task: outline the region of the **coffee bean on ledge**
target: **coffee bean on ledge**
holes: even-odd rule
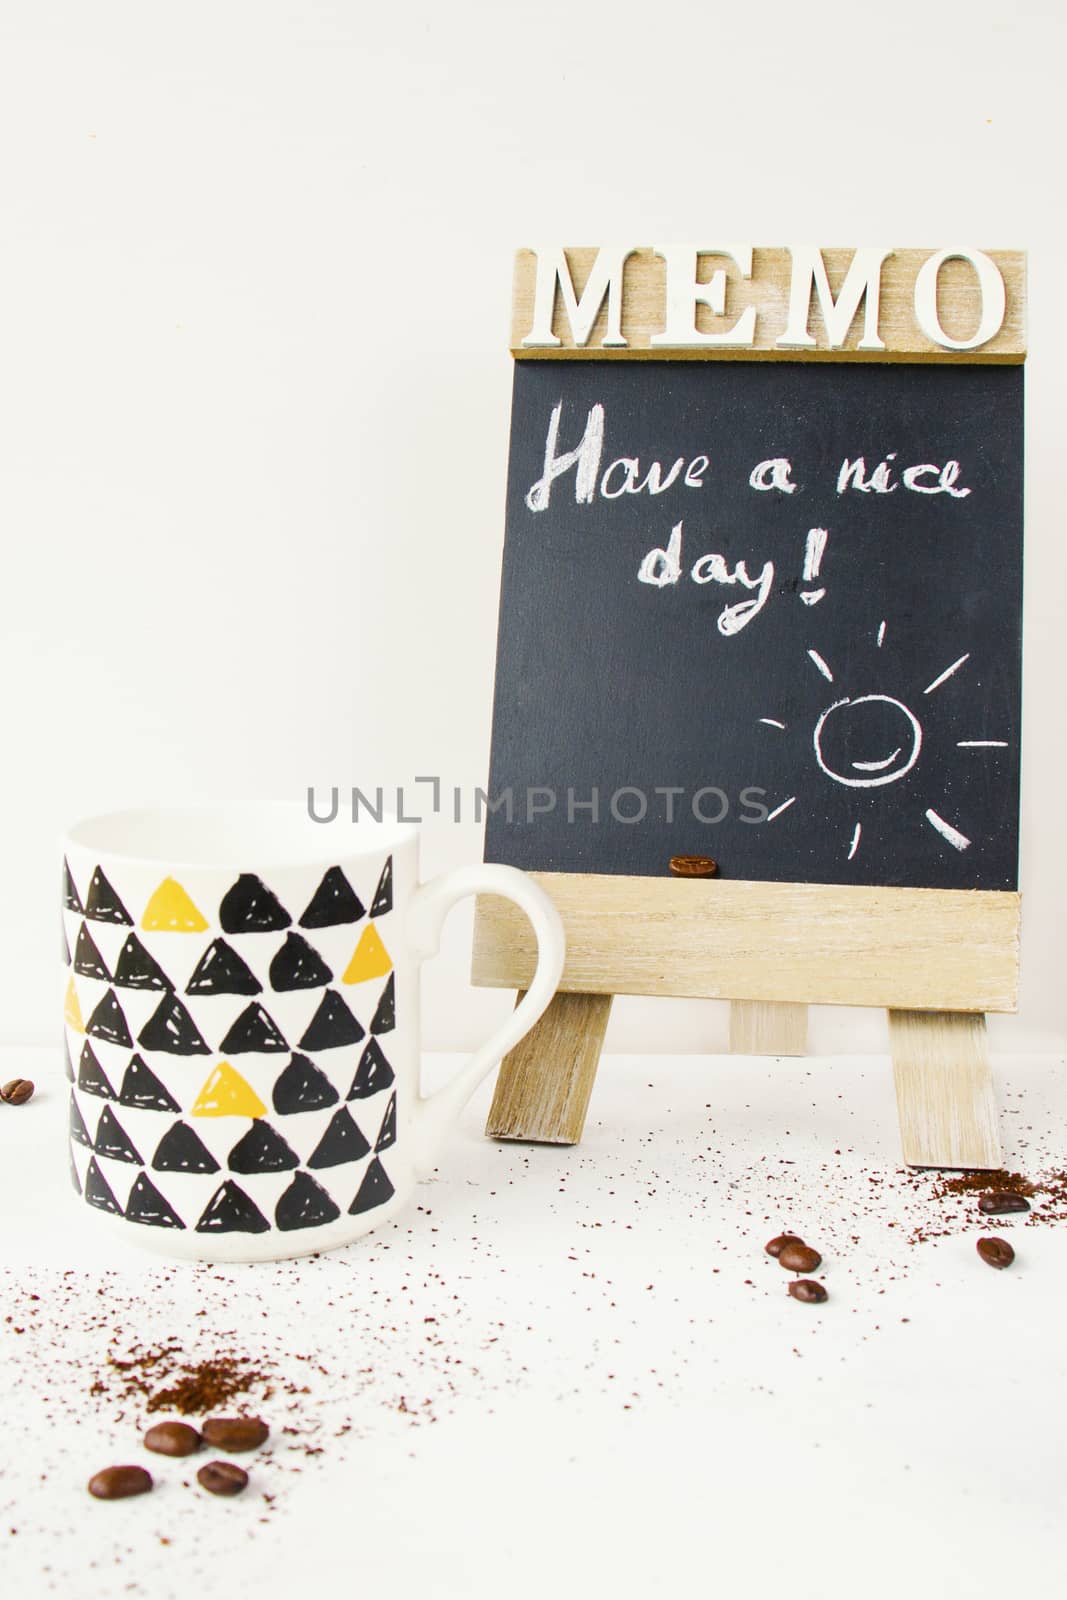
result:
[[[718,870],[718,865],[712,858],[694,855],[683,855],[670,858],[669,865],[670,874],[677,877],[706,879],[716,877]]]
[[[1007,1268],[1015,1259],[1014,1248],[1004,1239],[997,1237],[983,1237],[977,1241],[976,1247],[978,1255],[988,1265],[997,1269]]]
[[[244,1452],[254,1450],[264,1443],[269,1435],[269,1426],[259,1418],[245,1417],[229,1418],[211,1418],[204,1422],[202,1429],[203,1441],[212,1447],[234,1452]]]
[[[823,1285],[814,1280],[808,1279],[798,1279],[789,1283],[787,1291],[790,1296],[797,1300],[805,1303],[816,1304],[825,1302],[828,1298],[828,1292]]]
[[[1028,1200],[1021,1195],[1009,1192],[984,1194],[979,1197],[978,1208],[984,1215],[996,1215],[1029,1212],[1031,1208]]]
[[[249,1480],[248,1473],[238,1465],[224,1461],[216,1460],[206,1464],[197,1471],[197,1480],[204,1489],[213,1494],[227,1497],[239,1494],[247,1487]]]
[[[196,1429],[185,1423],[172,1421],[158,1423],[148,1429],[144,1436],[143,1442],[146,1449],[159,1454],[172,1457],[184,1457],[192,1454],[200,1449],[202,1441]]]
[[[35,1091],[35,1085],[30,1079],[16,1078],[5,1083],[0,1090],[0,1100],[10,1105],[21,1105],[31,1099]]]
[[[109,1467],[98,1472],[89,1480],[88,1487],[90,1495],[102,1500],[115,1500],[140,1495],[153,1489],[153,1478],[145,1468],[135,1465]]]
[[[787,1270],[804,1274],[814,1272],[821,1264],[822,1259],[819,1253],[799,1240],[795,1240],[784,1245],[778,1255],[779,1265]]]
[[[782,1251],[787,1245],[794,1244],[803,1245],[803,1240],[797,1235],[790,1233],[783,1233],[769,1240],[764,1247],[766,1253],[776,1259],[780,1257]]]

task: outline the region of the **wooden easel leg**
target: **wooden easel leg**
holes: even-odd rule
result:
[[[612,995],[557,993],[536,1025],[502,1061],[485,1133],[492,1138],[574,1145],[580,1141],[612,1004]]]
[[[731,1053],[748,1055],[801,1056],[807,1054],[807,1006],[801,1003],[737,1000],[731,1002],[729,1044]]]
[[[987,1050],[985,1016],[978,1013],[941,1013],[889,1010],[890,1041],[904,1159],[909,1165],[969,1169],[995,1169],[1002,1163],[992,1076]]]

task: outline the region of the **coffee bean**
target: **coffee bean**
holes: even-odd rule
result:
[[[1030,1212],[1030,1203],[1021,1195],[1008,1192],[982,1194],[978,1201],[978,1208],[984,1215],[995,1215]]]
[[[789,1233],[784,1233],[768,1241],[764,1248],[766,1253],[776,1259],[780,1257],[782,1251],[787,1245],[794,1244],[803,1245],[803,1241],[799,1236]]]
[[[698,878],[703,879],[715,877],[718,871],[718,865],[713,859],[705,856],[683,855],[670,858],[669,869],[671,875],[684,878]]]
[[[197,1471],[197,1480],[203,1488],[212,1494],[229,1497],[240,1493],[247,1487],[249,1480],[248,1473],[238,1465],[226,1461],[216,1460],[206,1464]]]
[[[0,1090],[0,1100],[12,1105],[21,1105],[31,1099],[35,1091],[35,1085],[30,1079],[16,1078],[5,1083]]]
[[[145,1433],[143,1442],[146,1449],[159,1454],[172,1457],[184,1457],[192,1454],[199,1450],[202,1442],[199,1434],[190,1424],[172,1421],[159,1423],[153,1426]]]
[[[203,1441],[212,1447],[235,1452],[244,1452],[254,1450],[264,1443],[269,1435],[269,1426],[259,1418],[238,1417],[234,1418],[210,1418],[202,1426]]]
[[[89,1493],[96,1498],[104,1500],[115,1500],[140,1495],[153,1489],[153,1478],[145,1468],[135,1465],[109,1467],[98,1472],[89,1480],[88,1487]]]
[[[807,1279],[798,1279],[789,1283],[787,1291],[790,1296],[801,1302],[815,1304],[825,1302],[828,1298],[828,1293],[824,1286],[815,1280]]]
[[[822,1259],[819,1253],[799,1240],[794,1240],[785,1244],[778,1255],[779,1265],[790,1271],[807,1274],[817,1270],[821,1263]]]
[[[976,1249],[979,1256],[988,1265],[997,1269],[1007,1268],[1015,1259],[1014,1248],[1004,1239],[997,1237],[983,1237],[977,1241]]]

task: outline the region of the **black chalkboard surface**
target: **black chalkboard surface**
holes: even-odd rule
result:
[[[535,870],[664,876],[672,854],[713,855],[724,878],[1013,890],[1017,884],[1021,669],[1023,382],[1022,367],[706,361],[517,361],[515,373],[489,797],[485,857]]]

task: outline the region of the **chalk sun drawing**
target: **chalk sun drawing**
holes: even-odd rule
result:
[[[818,770],[829,780],[850,789],[869,790],[897,783],[915,769],[923,749],[923,730],[917,715],[900,699],[884,692],[839,696],[819,713],[812,732],[812,749]],[[973,841],[932,807],[924,807],[923,818],[942,839],[962,853]],[[958,657],[921,690],[924,697],[934,693],[970,661],[969,651]],[[1005,749],[1008,741],[991,739],[956,740],[956,748],[964,750]],[[819,675],[829,683],[835,683],[834,670],[819,652],[809,647],[806,654]],[[805,578],[817,573],[821,548],[814,536],[822,530],[811,530]],[[863,825],[856,820],[848,840],[846,860],[853,861],[859,852]],[[766,822],[773,822],[796,803],[796,794],[779,802],[767,815]],[[759,724],[785,732],[788,725],[775,717],[759,717]],[[864,749],[864,759],[857,758],[856,747],[876,738],[882,739],[882,749]],[[880,651],[886,639],[887,623],[880,621],[874,640]]]

